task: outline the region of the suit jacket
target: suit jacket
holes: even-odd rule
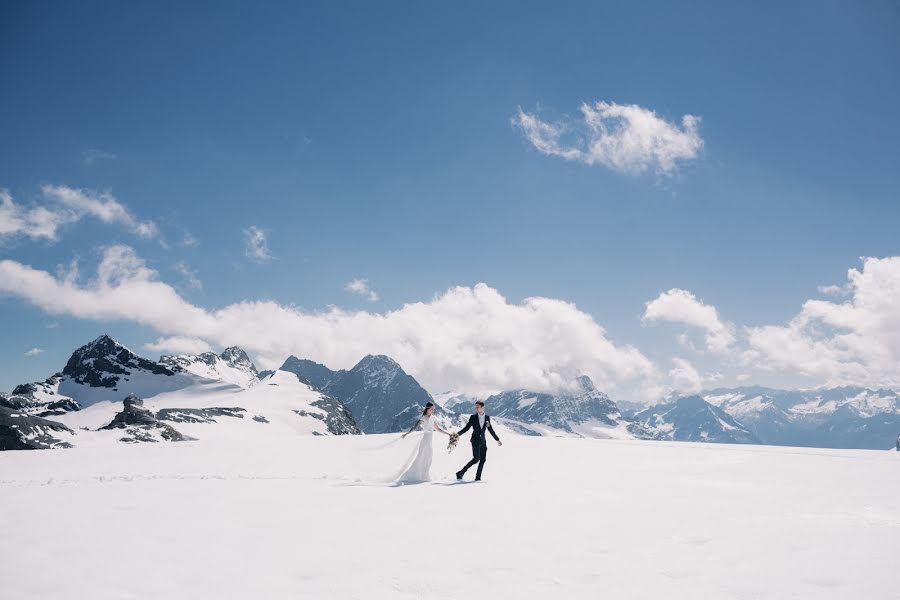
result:
[[[474,445],[486,445],[486,431],[489,431],[495,440],[499,442],[499,438],[493,429],[491,424],[489,415],[485,415],[485,424],[483,430],[480,425],[478,414],[472,414],[465,427],[459,432],[459,437],[471,428],[472,429],[471,442]]]

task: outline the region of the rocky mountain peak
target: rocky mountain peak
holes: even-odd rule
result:
[[[256,367],[243,349],[233,346],[225,349],[220,355],[213,352],[206,352],[196,355],[165,355],[160,357],[160,363],[177,371],[183,371],[209,379],[220,380],[238,385],[242,387],[249,387],[257,383],[259,374]]]
[[[247,354],[244,350],[236,346],[226,348],[221,354],[220,358],[232,366],[239,367],[245,367],[249,369],[254,373],[258,373],[256,368]]]
[[[120,377],[128,374],[136,368],[154,374],[172,376],[174,372],[162,365],[138,356],[109,336],[104,334],[74,351],[62,372],[76,383],[97,387],[115,387]]]
[[[593,382],[589,376],[583,374],[576,378],[576,383],[580,391],[585,392],[593,392],[597,390]]]
[[[655,432],[654,437],[667,440],[730,443],[758,443],[755,435],[723,410],[711,404],[698,395],[679,397],[667,402],[650,407],[636,414],[635,420],[651,431]]]
[[[362,358],[353,369],[379,369],[402,370],[399,364],[394,360],[388,356],[384,355],[373,355],[369,354]]]
[[[391,358],[385,355],[367,355],[362,359],[351,369],[350,373],[356,375],[361,375],[366,385],[386,387],[392,385],[392,382],[398,377],[403,377],[407,375],[399,364]]]

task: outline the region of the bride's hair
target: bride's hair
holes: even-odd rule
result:
[[[425,416],[427,413],[428,409],[434,407],[434,404],[431,402],[427,402],[423,411],[422,415]]]

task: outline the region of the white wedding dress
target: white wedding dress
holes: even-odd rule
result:
[[[415,449],[407,460],[405,468],[395,480],[399,483],[414,483],[430,481],[430,471],[433,455],[433,435],[435,430],[433,421],[431,416],[421,416],[418,425],[422,431],[422,435]]]

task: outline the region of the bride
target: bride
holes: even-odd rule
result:
[[[406,467],[395,481],[399,483],[409,483],[430,481],[430,470],[433,454],[433,432],[436,430],[449,436],[450,434],[442,429],[433,419],[434,407],[433,402],[428,402],[421,416],[408,432],[402,434],[404,438],[421,426],[423,434],[416,448],[408,460]]]

